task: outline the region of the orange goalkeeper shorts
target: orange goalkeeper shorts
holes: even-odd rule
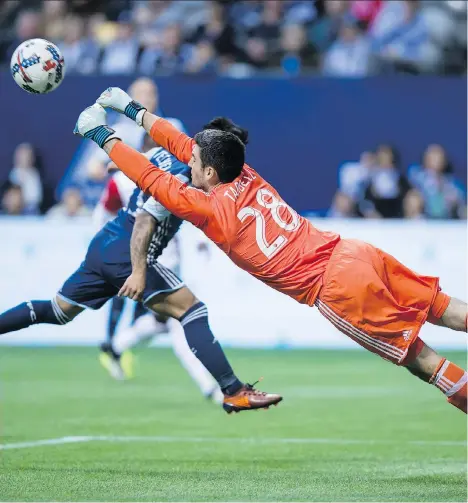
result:
[[[322,287],[316,301],[319,311],[341,331],[363,347],[398,365],[405,364],[405,359],[411,346],[418,336],[420,329],[429,316],[440,319],[451,298],[440,292],[438,277],[420,276],[399,262],[395,258],[379,249],[362,241],[343,239],[338,243],[331,256],[323,277]]]

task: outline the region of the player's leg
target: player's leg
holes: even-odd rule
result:
[[[449,297],[439,291],[438,278],[420,276],[407,268],[393,257],[365,243],[355,240],[342,240],[337,246],[333,253],[324,276],[324,283],[316,302],[321,313],[326,317],[341,331],[370,351],[398,365],[407,366],[414,373],[446,391],[449,401],[462,410],[466,409],[466,373],[454,364],[443,359],[419,340],[418,335],[422,325],[430,315],[436,321],[451,323],[452,328],[461,328],[462,313],[466,306],[456,300],[449,309]]]
[[[171,333],[173,352],[191,377],[197,384],[205,398],[212,400],[216,403],[221,404],[223,403],[224,396],[218,384],[201,362],[194,354],[188,344],[184,331],[179,326]]]
[[[176,290],[162,293],[153,297],[152,312],[149,311],[140,304],[136,304],[134,317],[136,318],[131,326],[119,332],[106,350],[106,359],[112,359],[115,366],[119,366],[126,378],[131,378],[133,374],[133,358],[129,350],[139,343],[167,330],[166,324],[168,317],[182,316],[193,305],[198,302],[185,287],[179,288],[175,285],[168,285],[165,278],[163,284],[158,283],[157,288],[167,290],[175,286]],[[188,345],[183,333],[177,332],[173,337],[173,348],[174,352],[186,370],[199,387],[204,396],[220,401],[221,392],[216,382],[206,369],[192,352]],[[155,285],[155,281],[151,281],[151,285]]]
[[[195,379],[201,388],[205,391],[205,367],[213,376],[227,393],[236,393],[243,385],[234,374],[219,344],[211,332],[208,321],[208,311],[205,305],[197,300],[188,288],[182,285],[178,289],[171,292],[162,292],[146,301],[145,305],[153,311],[162,315],[174,318],[180,321],[185,335],[185,346],[174,340],[174,350],[183,365]],[[214,388],[215,381],[210,386],[210,391]],[[206,366],[201,365],[200,360]]]
[[[129,379],[133,378],[134,374],[135,358],[131,351],[132,348],[141,343],[146,341],[159,334],[167,332],[167,317],[162,316],[149,311],[140,303],[136,302],[133,314],[133,319],[131,325],[123,329],[119,330],[112,340],[101,344],[101,349],[100,362],[109,372],[112,376],[120,380],[124,378]],[[125,302],[125,298],[115,297],[113,299],[119,299]],[[114,368],[119,368],[121,371],[116,372]]]
[[[158,333],[158,322],[156,321],[154,313],[146,311],[146,313],[138,318],[133,324],[119,332],[114,339],[112,347],[116,353],[120,355],[131,349],[140,343],[148,340]]]
[[[147,286],[144,296],[144,305],[158,313],[180,320],[188,346],[217,382],[225,396],[223,406],[227,412],[238,412],[242,410],[251,410],[259,408],[267,408],[271,405],[279,403],[283,398],[278,395],[259,392],[251,385],[242,383],[234,373],[225,355],[221,346],[212,333],[208,320],[208,310],[205,304],[199,301],[174,273],[157,262],[148,268],[147,279]],[[161,285],[161,280],[163,285],[166,284],[165,292]],[[155,287],[152,294],[149,286]]]
[[[201,319],[187,324],[187,329],[182,330],[175,330],[172,334],[172,349],[182,365],[197,384],[204,396],[220,403],[222,402],[222,394],[216,381],[194,353],[188,343],[194,337],[199,337],[198,333],[202,334],[201,339],[213,344],[214,338],[209,327],[206,313],[206,323]],[[152,299],[151,308],[160,316],[171,317],[180,320],[193,306],[202,305],[193,295],[187,287],[183,287],[173,292],[162,293]],[[221,379],[226,379],[226,374],[231,373],[226,380],[226,384],[236,391],[234,384],[236,379],[228,363]],[[214,373],[220,373],[221,365],[226,367],[226,362],[222,362],[219,368],[212,368]],[[205,347],[202,343],[201,352]],[[206,359],[206,355],[201,357]],[[240,383],[239,389],[243,385]]]
[[[56,297],[51,300],[32,300],[24,302],[1,314],[0,315],[0,334],[8,333],[29,327],[36,324],[46,324],[63,325],[69,322],[81,312],[84,308],[72,304],[65,301],[59,297]]]
[[[147,310],[143,309],[131,325],[119,331],[115,337],[110,348],[111,355],[117,362],[120,366],[126,378],[129,379],[133,378],[134,374],[135,358],[131,350],[137,345],[150,339],[161,331],[161,326],[156,319],[155,314]]]
[[[114,339],[112,346],[115,352],[119,354],[123,354],[131,349],[140,343],[148,340],[155,336],[168,332],[167,321],[167,317],[157,314],[146,309],[140,303],[136,303],[134,320],[131,325],[119,332]]]
[[[468,305],[464,302],[453,297],[450,298],[444,294],[443,295],[440,291],[435,302],[431,309],[431,312],[428,318],[430,323],[449,328],[453,330],[467,332],[468,328],[467,326],[468,322]],[[440,307],[437,305],[438,297],[445,296],[447,300]]]
[[[49,324],[64,325],[73,319],[87,307],[98,308],[101,304],[93,302],[100,297],[102,279],[90,268],[88,256],[81,265],[65,282],[57,295],[51,300],[33,300],[24,302],[0,315],[0,334],[6,333],[26,328],[34,324]]]
[[[90,244],[85,260],[75,272],[67,279],[53,300],[37,300],[27,301],[5,312],[0,315],[0,334],[6,333],[22,329],[40,323],[63,325],[69,322],[86,308],[98,309],[117,293],[117,289],[106,282],[100,273],[97,261],[99,261],[99,251],[103,238],[103,233],[98,233]]]
[[[408,363],[405,363],[405,367],[412,373],[424,381],[435,386],[443,392],[447,398],[447,401],[467,414],[467,372],[438,354],[418,338],[413,344],[415,353]]]
[[[108,317],[107,328],[107,337],[105,341],[99,345],[100,350],[99,359],[100,364],[108,371],[110,375],[117,379],[122,380],[124,377],[125,371],[122,369],[119,361],[115,362],[116,358],[113,352],[113,343],[116,332],[117,326],[122,316],[125,305],[125,299],[121,297],[115,296],[111,299],[111,304]]]
[[[114,377],[120,380],[123,378],[132,378],[134,374],[134,358],[131,352],[125,350],[129,349],[139,341],[132,341],[138,338],[139,332],[135,330],[136,321],[144,314],[149,312],[140,304],[135,302],[132,324],[127,329],[120,330],[119,334],[125,334],[124,338],[128,341],[128,345],[124,349],[120,351],[115,348],[117,326],[122,316],[125,306],[126,299],[124,297],[114,296],[111,302],[111,307],[108,322],[108,339],[100,345],[101,352],[99,358],[101,365]],[[112,367],[118,367],[120,371],[115,372]],[[123,337],[119,335],[119,338]]]
[[[107,342],[110,344],[115,336],[117,326],[121,318],[122,314],[124,310],[125,302],[125,298],[116,296],[112,298],[107,326]]]

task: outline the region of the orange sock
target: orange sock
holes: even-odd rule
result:
[[[467,414],[467,372],[451,362],[445,359],[442,359],[431,378],[429,383],[433,384],[443,392],[447,397],[447,401]]]

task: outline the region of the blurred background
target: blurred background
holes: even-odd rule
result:
[[[0,297],[1,310],[27,297],[52,295],[81,261],[94,230],[91,216],[107,182],[106,156],[92,145],[84,145],[71,134],[78,114],[109,85],[128,88],[133,97],[161,115],[173,118],[188,134],[194,134],[213,116],[226,115],[251,131],[246,160],[280,191],[285,200],[319,226],[381,246],[418,272],[440,276],[443,289],[466,300],[466,66],[467,2],[452,0],[274,0],[252,1],[7,0],[0,4],[0,94],[5,127],[0,138],[0,234],[9,244],[1,250],[4,290]],[[348,341],[309,310],[278,296],[233,267],[201,236],[186,223],[180,233],[181,274],[209,306],[220,340],[233,345],[281,346],[324,345],[348,345]],[[39,36],[59,45],[66,62],[65,82],[50,95],[31,96],[18,88],[9,74],[9,60],[18,43]],[[39,327],[1,339],[5,343],[95,343],[102,335],[105,313],[85,313],[74,323],[60,329]],[[142,134],[111,113],[110,121],[133,147],[143,150],[152,147]],[[463,346],[465,339],[428,327],[427,334],[437,344]],[[231,303],[216,298],[220,277]],[[259,313],[267,308],[282,315],[279,319]],[[239,323],[233,305],[247,313]]]

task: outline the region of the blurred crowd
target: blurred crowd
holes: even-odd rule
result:
[[[401,170],[397,150],[390,145],[382,144],[376,150],[363,152],[358,161],[344,163],[338,170],[339,186],[327,213],[327,217],[344,218],[397,218],[420,219],[467,219],[466,188],[452,173],[452,168],[444,148],[437,144],[429,145],[422,156],[421,162],[410,165],[407,170]],[[24,143],[16,147],[9,177],[0,192],[0,215],[29,215],[44,214],[48,217],[59,218],[70,218],[90,215],[103,189],[107,175],[104,164],[97,160],[89,165],[85,184],[70,185],[61,193],[60,202],[54,204],[53,196],[47,197],[42,176],[40,160],[32,145]],[[92,188],[97,188],[94,198]]]
[[[49,187],[43,177],[44,173],[40,155],[30,143],[22,143],[15,148],[11,169],[7,180],[0,189],[0,215],[23,216],[43,214],[49,216],[66,218],[90,215],[92,209],[84,204],[82,193],[79,187],[70,186],[64,192],[59,203],[55,204],[54,187]]]
[[[467,6],[464,0],[228,0],[219,1],[199,0],[4,0],[0,5],[0,62],[7,64],[18,43],[30,38],[41,37],[55,42],[63,51],[68,73],[91,74],[132,74],[213,73],[239,78],[252,76],[258,72],[289,75],[317,71],[330,76],[356,77],[386,73],[413,73],[459,74],[466,72],[466,28]]]
[[[466,197],[466,188],[452,173],[452,167],[446,152],[442,146],[437,144],[430,144],[423,154],[420,162],[410,165],[406,171],[402,169],[397,150],[390,145],[382,144],[374,152],[368,151],[362,153],[359,161],[346,163],[339,168],[339,186],[327,215],[331,217],[346,218],[357,217],[370,218],[447,219],[467,219]]]

